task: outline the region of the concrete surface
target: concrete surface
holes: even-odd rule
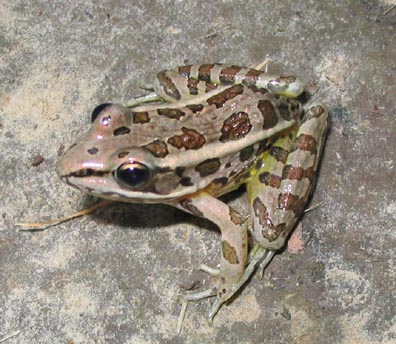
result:
[[[275,1],[58,1],[0,1],[0,215],[0,339],[5,343],[366,343],[396,343],[395,291],[396,197],[395,148],[396,144],[395,97],[396,69],[396,8],[385,13],[393,4],[389,1]],[[150,82],[157,71],[187,63],[218,62],[252,65],[271,58],[270,71],[296,74],[308,81],[312,97],[328,105],[331,113],[331,126],[316,191],[311,204],[323,203],[314,211],[307,213],[302,222],[305,249],[299,255],[285,251],[275,257],[262,281],[255,277],[232,304],[223,308],[210,327],[204,318],[210,304],[207,300],[190,305],[182,334],[176,334],[177,317],[180,307],[176,297],[179,289],[202,279],[206,285],[211,280],[195,268],[202,262],[214,265],[218,262],[218,232],[211,224],[166,206],[114,204],[94,214],[39,232],[18,232],[16,222],[55,218],[82,208],[87,204],[83,195],[60,182],[55,174],[55,164],[61,151],[89,127],[89,113],[96,105],[107,101],[122,102],[144,93],[139,86]],[[246,214],[244,193],[234,196],[233,205]]]

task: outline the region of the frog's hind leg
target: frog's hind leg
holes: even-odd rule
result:
[[[264,153],[261,159],[261,164],[256,164],[257,168],[247,188],[253,223],[252,233],[256,242],[266,249],[276,251],[283,246],[288,236],[295,226],[307,202],[314,185],[316,172],[326,133],[328,112],[325,107],[318,103],[309,107],[305,113],[301,124],[295,127],[288,133],[278,138],[269,151]]]
[[[285,76],[268,74],[263,70],[266,66],[269,60],[266,60],[253,68],[217,63],[212,64],[192,65],[181,66],[173,70],[165,70],[159,73],[155,81],[154,88],[155,92],[164,100],[171,103],[194,98],[203,94],[207,94],[220,86],[225,86],[230,87],[241,84],[250,87],[255,87],[268,90],[275,94],[294,98],[300,95],[304,89],[304,84],[301,80],[294,76]]]
[[[126,104],[127,108],[148,102],[161,101],[168,103],[176,103],[190,100],[191,99],[200,99],[200,96],[204,95],[219,88],[219,92],[222,92],[221,86],[230,87],[241,84],[251,87],[255,87],[266,89],[275,94],[294,98],[300,95],[304,89],[304,83],[299,79],[293,76],[269,75],[266,70],[268,58],[253,68],[243,67],[218,63],[213,64],[191,65],[181,66],[172,70],[164,70],[158,73],[153,86],[150,85],[150,90],[155,91],[144,96],[133,99]]]
[[[199,94],[207,93],[207,92],[216,88],[216,84],[208,82],[206,77],[200,78],[198,71],[195,77],[183,75],[183,67],[181,67],[176,70],[165,70],[158,73],[154,85],[146,85],[140,88],[142,88],[153,92],[143,96],[134,98],[129,101],[124,105],[127,107],[133,107],[145,103],[164,100],[170,103],[191,98]],[[265,68],[267,68],[269,60],[267,59],[254,67],[255,70],[261,71]],[[221,80],[217,80],[217,83],[221,84]]]
[[[276,222],[277,218],[274,214],[277,210],[280,193],[279,189],[281,184],[286,163],[289,154],[293,149],[298,129],[298,123],[287,132],[277,138],[270,148],[259,157],[249,183],[247,185],[247,192],[251,210],[251,218],[253,223],[251,228],[252,234],[255,240],[262,248],[261,250],[252,251],[250,255],[249,264],[259,268],[260,278],[263,276],[264,270],[278,249],[283,246],[286,234],[284,228]],[[265,256],[262,250],[268,251]]]

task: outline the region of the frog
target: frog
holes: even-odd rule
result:
[[[305,106],[297,99],[304,91],[305,84],[295,76],[272,75],[258,67],[252,68],[220,63],[195,65],[185,65],[159,72],[149,94],[135,98],[125,105],[109,103],[102,104],[93,111],[91,127],[57,162],[57,173],[64,182],[88,194],[104,199],[133,203],[159,203],[171,205],[186,212],[213,222],[220,229],[220,266],[216,268],[202,264],[200,269],[210,274],[215,280],[211,288],[182,296],[185,309],[188,302],[211,297],[215,298],[207,318],[212,321],[218,311],[249,279],[255,271],[264,269],[274,256],[283,246],[302,214],[314,187],[321,154],[323,150],[328,123],[328,109],[318,101]],[[246,218],[218,197],[242,187],[246,187],[250,216]]]

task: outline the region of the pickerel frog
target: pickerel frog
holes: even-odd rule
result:
[[[323,105],[313,104],[304,110],[300,102],[294,99],[304,91],[304,84],[295,77],[271,76],[260,70],[222,64],[207,64],[183,66],[159,73],[152,93],[137,99],[127,106],[106,103],[94,110],[92,127],[82,139],[65,153],[58,163],[57,171],[61,179],[70,185],[95,196],[118,201],[168,204],[215,223],[221,231],[221,260],[219,270],[204,265],[200,268],[216,277],[216,283],[208,290],[185,296],[185,300],[196,300],[212,296],[216,298],[209,315],[211,320],[222,304],[238,290],[258,267],[264,268],[277,250],[281,248],[302,212],[314,185],[316,172],[326,133],[328,112]],[[251,220],[247,221],[235,210],[216,198],[238,188],[242,184],[246,185]],[[255,243],[249,254],[248,239],[249,234]]]

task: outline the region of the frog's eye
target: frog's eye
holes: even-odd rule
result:
[[[112,103],[104,103],[97,106],[96,106],[92,112],[91,117],[91,123],[93,123],[98,116],[104,108],[105,108],[110,105],[112,105]]]
[[[130,188],[135,189],[140,189],[146,185],[149,180],[150,182],[151,176],[151,172],[149,168],[143,164],[136,162],[132,162],[130,163],[125,163],[118,167],[114,174],[116,181],[121,184]]]

